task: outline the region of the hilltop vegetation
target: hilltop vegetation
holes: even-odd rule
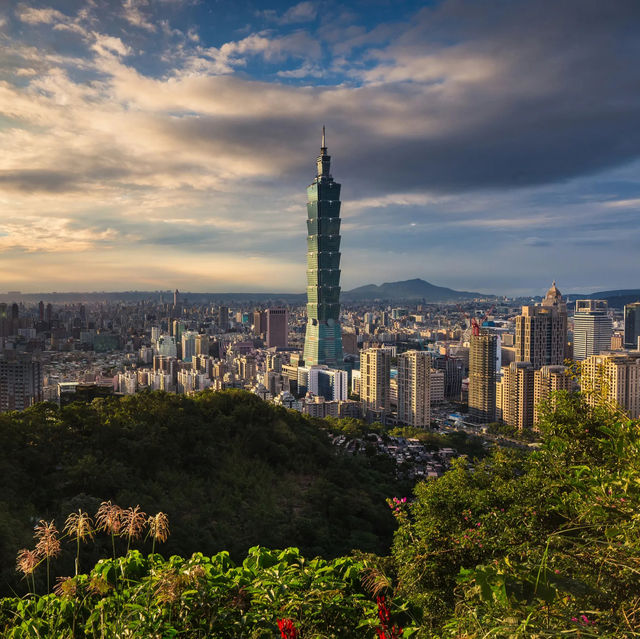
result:
[[[277,637],[279,622],[286,618],[297,631],[281,637],[318,638],[398,638],[398,626],[404,626],[404,637],[443,639],[588,637],[629,638],[640,636],[640,424],[613,410],[588,406],[580,395],[559,394],[541,423],[543,444],[532,453],[496,449],[474,465],[460,458],[442,478],[417,484],[412,498],[388,500],[397,526],[390,554],[362,552],[329,561],[305,559],[295,548],[282,551],[253,548],[242,565],[233,565],[225,552],[210,557],[197,553],[189,559],[148,557],[134,551],[121,558],[100,560],[90,572],[64,581],[55,595],[6,598],[0,602],[0,632],[7,637],[59,636],[64,637]],[[37,567],[41,582],[35,586],[41,594],[43,566]]]
[[[300,414],[267,404],[248,392],[232,391],[215,393],[207,392],[191,397],[158,392],[68,406],[61,410],[50,404],[39,404],[23,412],[0,415],[0,471],[4,489],[0,497],[0,592],[16,586],[15,549],[29,545],[36,521],[55,519],[59,527],[69,513],[81,509],[93,514],[104,499],[126,506],[139,504],[145,512],[167,512],[173,532],[163,552],[188,556],[195,551],[210,555],[226,549],[234,559],[241,560],[251,546],[298,547],[308,556],[336,557],[357,548],[378,553],[387,553],[395,523],[383,500],[398,490],[391,461],[380,457],[351,457],[337,453],[322,430]],[[107,543],[95,546],[86,558],[86,568],[112,551]],[[59,570],[68,574],[72,570],[72,553],[60,559]]]

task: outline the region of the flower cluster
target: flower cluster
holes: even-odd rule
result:
[[[595,625],[595,621],[589,619],[585,614],[582,614],[578,617],[572,617],[571,621],[578,624],[585,626]]]
[[[387,605],[385,595],[377,596],[378,616],[380,621],[380,625],[376,630],[378,639],[399,639],[403,633],[403,628],[391,623],[391,618],[389,609]]]
[[[394,497],[391,499],[386,499],[387,503],[392,510],[394,515],[398,515],[402,513],[404,508],[406,505],[407,501],[406,497],[400,498]]]
[[[298,639],[298,632],[295,627],[294,622],[290,619],[284,618],[277,621],[277,624],[281,634],[281,639]]]

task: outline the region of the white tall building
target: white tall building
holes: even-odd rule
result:
[[[310,366],[308,372],[308,382],[307,387],[310,392],[315,395],[324,397],[327,401],[343,401],[348,399],[348,375],[346,371],[335,369],[331,369],[326,366]]]
[[[411,426],[424,428],[429,427],[431,421],[430,400],[431,356],[425,351],[410,350],[398,356],[398,422]]]
[[[612,322],[608,314],[608,304],[606,300],[577,300],[574,318],[573,345],[573,355],[575,360],[581,361],[591,356],[610,350],[613,331]]]

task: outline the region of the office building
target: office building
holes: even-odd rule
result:
[[[185,331],[182,335],[181,341],[182,345],[182,361],[189,363],[193,360],[192,359],[196,354],[196,340],[198,337],[198,333],[194,331]]]
[[[608,305],[606,300],[592,300],[577,300],[575,308],[573,338],[573,359],[581,361],[592,355],[597,355],[602,352],[610,350],[613,331],[612,322],[608,314]]]
[[[360,352],[360,396],[363,414],[370,421],[374,421],[382,418],[390,412],[390,369],[391,355],[388,350],[379,348],[372,348]]]
[[[266,324],[265,329],[266,348],[274,348],[272,347],[284,348],[288,348],[288,310],[284,308],[270,308],[265,311]]]
[[[335,369],[330,369],[325,366],[313,366],[308,368],[307,387],[308,391],[317,396],[323,397],[328,401],[344,401],[348,399],[348,375],[347,371]]]
[[[581,391],[585,394],[589,403],[595,405],[603,403],[612,408],[619,408],[625,411],[631,418],[636,419],[640,417],[640,354],[636,352],[630,355],[619,353],[607,353],[591,356],[582,362],[580,382]]]
[[[399,355],[397,361],[397,391],[398,421],[403,424],[414,427],[425,428],[430,426],[431,418],[430,404],[431,406],[430,389],[431,357],[426,351],[409,350]]]
[[[554,282],[540,305],[522,307],[522,314],[516,318],[515,353],[515,362],[531,362],[535,369],[548,365],[562,365],[566,357],[567,345],[567,310],[561,294]]]
[[[330,157],[327,152],[323,127],[321,152],[317,159],[317,175],[307,190],[308,197],[307,210],[308,214],[307,227],[308,231],[307,244],[307,323],[304,347],[304,361],[307,366],[323,364],[335,367],[343,363],[342,334],[339,318],[340,310],[339,298],[340,292],[340,185],[334,181],[330,173]]]
[[[495,421],[496,403],[496,362],[497,340],[496,335],[485,332],[470,337],[468,406],[471,420],[480,423],[490,423]]]
[[[624,344],[625,348],[635,350],[639,348],[638,344],[639,344],[638,338],[640,338],[640,301],[625,305],[624,310]]]
[[[173,336],[161,335],[156,343],[155,350],[156,354],[160,356],[173,357],[173,358],[177,357],[177,349],[176,340]]]

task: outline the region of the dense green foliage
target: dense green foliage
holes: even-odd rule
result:
[[[383,499],[396,492],[393,462],[384,458],[350,457],[335,451],[324,432],[300,414],[267,404],[248,392],[205,392],[193,397],[161,393],[144,393],[120,399],[97,400],[90,404],[73,404],[60,410],[49,404],[40,404],[23,412],[0,415],[0,471],[4,489],[0,497],[0,591],[9,592],[9,584],[20,590],[14,568],[17,549],[31,544],[33,525],[40,519],[55,519],[60,527],[67,514],[81,508],[93,514],[102,500],[112,500],[124,507],[139,504],[145,512],[167,512],[173,528],[165,551],[188,556],[195,552],[210,554],[226,549],[236,561],[252,546],[287,547],[297,545],[306,556],[336,557],[357,548],[379,553],[387,553],[395,524]],[[108,542],[94,546],[84,560],[86,568],[112,552]],[[56,560],[57,575],[73,573],[73,547]]]
[[[554,411],[548,411],[542,423],[543,447],[528,455],[499,449],[472,469],[461,459],[440,480],[417,485],[414,503],[395,512],[399,524],[392,553],[392,564],[398,584],[397,591],[421,617],[421,637],[528,637],[588,636],[640,637],[640,434],[639,423],[605,409],[589,407],[579,395],[561,395]]]
[[[363,564],[351,558],[305,560],[295,547],[275,552],[255,546],[241,565],[235,566],[226,551],[209,558],[197,553],[187,560],[174,556],[165,562],[158,554],[144,558],[138,551],[131,551],[125,557],[100,561],[89,574],[71,578],[61,583],[56,594],[33,599],[6,598],[0,604],[0,634],[9,639],[47,637],[70,639],[74,637],[125,637],[136,639],[183,637],[189,639],[214,637],[271,639],[278,634],[277,619],[290,618],[301,637],[345,639],[372,636],[378,623],[376,602],[363,590],[360,580]],[[407,617],[401,607],[391,605],[394,617]]]
[[[386,595],[395,621],[405,627],[404,635],[431,639],[593,637],[632,639],[640,636],[640,424],[618,412],[588,405],[580,395],[559,394],[546,412],[541,427],[542,447],[532,451],[496,448],[482,460],[458,459],[443,477],[416,485],[413,499],[389,499],[397,526],[390,555],[359,553],[331,561],[302,559],[296,550],[275,551],[253,548],[243,566],[233,566],[226,552],[210,558],[197,554],[186,560],[174,556],[166,562],[156,555],[145,558],[135,551],[120,559],[99,561],[90,574],[64,581],[56,595],[4,599],[0,604],[0,632],[9,637],[85,636],[142,637],[277,637],[276,621],[284,617],[294,619],[301,639],[336,637],[372,639],[377,629],[375,595]],[[302,419],[300,428],[314,427]]]

